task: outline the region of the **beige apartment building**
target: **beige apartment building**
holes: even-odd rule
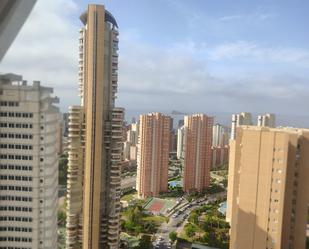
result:
[[[59,100],[52,96],[53,88],[43,87],[38,81],[34,81],[32,85],[23,80],[21,76],[10,74],[0,75],[0,248],[29,249],[52,249],[57,248],[57,221],[58,199],[58,151],[60,131],[60,120],[59,109],[55,105]]]
[[[120,204],[121,178],[120,163],[122,159],[123,137],[123,123],[124,109],[115,107],[118,76],[118,33],[116,19],[101,5],[89,5],[87,11],[81,15],[81,20],[84,26],[80,31],[79,48],[79,86],[81,101],[81,106],[74,106],[70,108],[69,147],[69,160],[67,226],[67,248],[76,248],[93,249],[104,248],[115,249],[119,248],[120,220]]]
[[[227,219],[231,224],[230,249],[304,249],[306,240],[306,227],[308,211],[309,173],[309,130],[287,128],[277,129],[250,126],[238,127],[236,139],[231,144],[228,189],[228,200]]]
[[[67,214],[66,227],[66,248],[69,249],[81,248],[82,242],[82,214],[83,192],[83,178],[85,151],[85,119],[84,110],[82,106],[69,106],[68,139],[68,164],[67,187],[67,203],[66,210]]]
[[[203,114],[195,114],[190,116],[185,116],[184,122],[185,130],[185,146],[184,159],[183,182],[183,188],[185,192],[197,191],[201,191],[210,185],[210,172],[212,156],[212,152],[211,148],[212,144],[212,139],[213,117],[209,117]]]
[[[166,192],[168,188],[168,166],[169,156],[170,134],[170,126],[171,118],[160,113],[150,113],[149,115],[140,115],[140,125],[138,149],[137,172],[137,185],[138,195],[140,198],[144,198],[152,196],[156,196],[161,192]]]

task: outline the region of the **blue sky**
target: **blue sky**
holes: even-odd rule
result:
[[[186,112],[227,113],[246,111],[256,113],[273,112],[279,115],[289,115],[284,124],[308,126],[309,86],[309,45],[308,18],[309,1],[270,0],[266,1],[230,0],[213,1],[209,0],[129,0],[107,0],[95,2],[103,4],[116,17],[120,30],[119,95],[118,104],[125,107],[129,112],[136,112],[181,110]],[[0,67],[1,72],[13,71],[24,75],[24,79],[33,80],[39,79],[45,84],[55,86],[55,94],[61,97],[61,107],[64,112],[68,105],[78,103],[77,90],[77,43],[80,13],[85,9],[89,1],[81,0],[39,0],[33,11]],[[301,121],[295,124],[294,116],[302,116]]]

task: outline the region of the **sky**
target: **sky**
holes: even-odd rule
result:
[[[189,113],[200,112],[217,116],[224,116],[230,118],[230,114],[245,111],[255,114],[270,112],[277,114],[282,125],[309,127],[309,46],[308,17],[309,0],[237,0],[233,1],[225,0],[105,0],[91,3],[104,4],[117,20],[119,28],[119,83],[117,105],[126,108],[128,115],[153,111],[171,112],[173,110]],[[22,29],[0,65],[0,73],[12,72],[23,75],[27,81],[40,80],[43,85],[53,86],[55,95],[60,97],[60,108],[65,113],[69,105],[78,104],[79,100],[77,95],[78,31],[82,25],[78,17],[87,8],[88,0],[39,0]]]

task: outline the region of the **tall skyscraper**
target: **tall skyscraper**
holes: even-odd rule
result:
[[[70,143],[71,155],[68,166],[76,169],[69,173],[68,180],[74,179],[75,189],[68,194],[68,206],[73,207],[67,212],[68,217],[72,217],[71,222],[67,227],[67,235],[72,234],[67,239],[67,245],[74,242],[74,236],[80,232],[82,223],[82,248],[87,249],[109,248],[114,249],[119,248],[120,219],[119,215],[120,209],[120,184],[121,180],[120,163],[122,159],[123,133],[123,121],[124,109],[115,107],[118,76],[118,35],[116,19],[101,5],[89,5],[87,10],[81,17],[84,26],[80,31],[79,62],[79,85],[81,100],[81,107],[72,107],[70,112],[71,126],[69,134],[72,138]],[[75,144],[82,144],[86,143],[83,152],[78,152]],[[80,197],[80,180],[82,182],[84,196]],[[84,177],[75,177],[80,172],[84,172]],[[77,223],[77,217],[83,221]],[[82,199],[83,205],[78,205]],[[70,248],[75,248],[73,244]]]
[[[278,129],[255,127],[240,127],[237,132],[236,140],[232,141],[229,173],[228,192],[228,209],[227,217],[231,224],[231,232],[230,249],[260,249],[305,248],[307,215],[308,215],[309,169],[308,165],[309,157],[309,130],[293,129],[286,128]]]
[[[213,117],[209,117],[203,114],[195,114],[191,116],[185,116],[185,145],[184,169],[183,176],[183,185],[184,191],[188,192],[193,191],[201,191],[209,185],[210,181],[210,172],[212,152],[211,149],[212,141],[212,137]]]
[[[130,129],[127,132],[127,141],[131,143],[132,145],[136,145],[138,143],[138,139],[139,125],[138,123],[133,123],[130,125]]]
[[[212,146],[217,147],[222,147],[228,145],[229,139],[229,132],[228,128],[221,125],[217,123],[213,127],[213,131]]]
[[[221,147],[220,146],[218,147],[212,147],[212,168],[214,168],[225,165],[227,164],[229,156],[229,146],[225,146]]]
[[[178,159],[182,159],[184,158],[185,144],[185,126],[183,126],[179,128],[177,134],[177,157]]]
[[[252,125],[252,118],[251,113],[243,112],[239,114],[233,114],[232,117],[231,134],[231,138],[232,140],[236,138],[236,128],[242,125]]]
[[[275,116],[274,114],[266,113],[268,114],[260,115],[258,116],[257,121],[257,126],[268,127],[275,128]]]
[[[149,115],[140,115],[140,126],[138,150],[138,158],[137,162],[138,166],[137,171],[137,188],[139,197],[143,198],[151,196],[156,196],[161,192],[166,192],[168,188],[168,165],[169,157],[170,135],[170,127],[171,117],[158,113],[150,113]]]
[[[66,210],[67,214],[66,227],[66,248],[71,249],[82,248],[82,221],[83,187],[84,168],[85,148],[85,119],[84,110],[82,106],[72,106],[69,108],[68,125],[68,165],[67,188],[67,203]]]
[[[57,221],[58,199],[58,140],[60,135],[60,113],[54,103],[58,103],[58,98],[52,97],[53,89],[41,86],[40,82],[36,81],[32,85],[28,85],[26,81],[23,81],[21,76],[10,74],[0,75],[0,201],[0,248],[17,248],[50,249],[57,248]]]
[[[218,166],[222,166],[222,165],[227,163],[228,159],[228,151],[229,137],[230,137],[228,128],[221,125],[217,123],[213,127],[213,131],[212,136],[213,134],[212,143],[212,167],[214,168]]]
[[[128,131],[127,132],[126,140],[124,143],[124,159],[128,161],[136,161],[137,159],[137,150],[138,136],[139,124],[137,123],[132,123],[129,127]]]

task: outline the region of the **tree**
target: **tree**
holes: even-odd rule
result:
[[[190,223],[186,225],[185,228],[185,232],[188,237],[192,237],[194,236],[196,232],[196,228]]]
[[[157,230],[157,228],[155,224],[153,223],[155,222],[145,222],[143,225],[143,230],[148,233],[155,233]]]
[[[190,216],[189,219],[189,221],[197,225],[198,225],[198,221],[199,217],[198,213],[195,211],[193,211]]]
[[[177,233],[174,231],[173,231],[169,233],[169,239],[174,243],[177,239]]]
[[[66,221],[66,212],[63,210],[59,210],[58,213],[58,223],[64,225],[65,225]]]
[[[150,236],[144,235],[142,235],[141,240],[140,238],[139,245],[135,247],[133,248],[135,249],[149,249],[153,248],[153,245],[152,245]]]
[[[68,162],[68,155],[66,154],[62,154],[59,159],[59,185],[65,185],[66,187],[67,183],[67,172],[68,164],[67,166]]]
[[[224,186],[226,188],[228,184],[228,180],[226,178],[221,181],[221,182]]]

